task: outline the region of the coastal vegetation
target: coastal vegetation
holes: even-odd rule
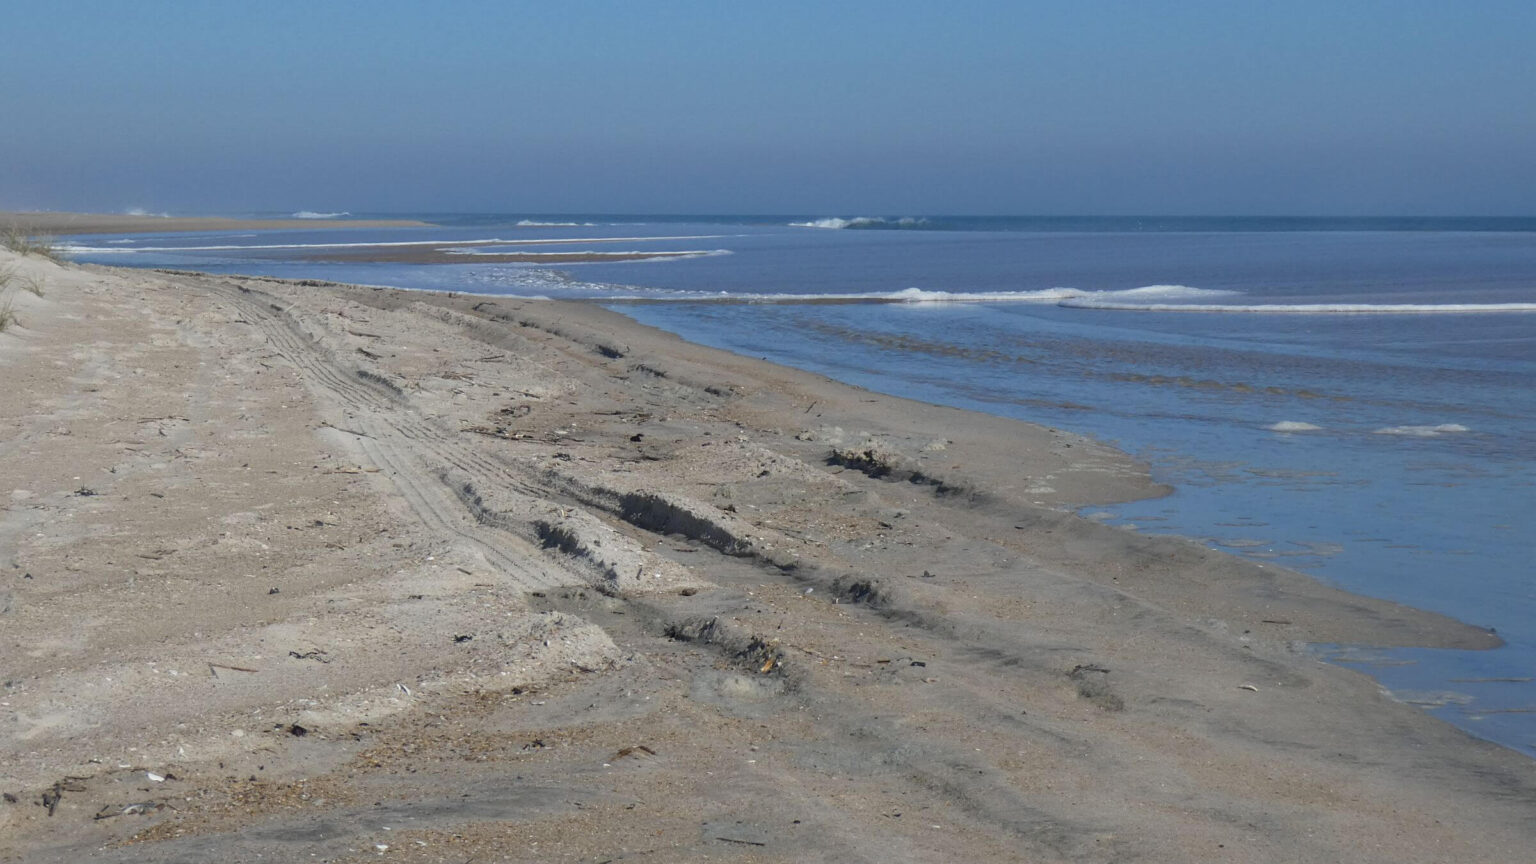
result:
[[[58,262],[62,260],[62,254],[51,236],[37,233],[21,223],[12,222],[0,227],[0,246],[23,256],[35,255]]]

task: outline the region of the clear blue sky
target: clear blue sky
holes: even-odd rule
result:
[[[1536,2],[1323,0],[1184,2],[724,2],[415,2],[328,0],[242,2],[47,2],[11,4],[0,22],[0,208],[245,212],[274,210],[580,212],[1235,214],[1536,215]]]

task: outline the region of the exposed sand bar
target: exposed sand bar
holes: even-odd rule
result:
[[[331,228],[424,227],[427,223],[411,220],[313,219],[241,219],[217,217],[162,217],[150,215],[72,213],[68,212],[0,212],[0,225],[16,225],[36,234],[55,235],[201,232],[261,230],[322,230]]]
[[[1141,466],[1106,446],[1061,431],[883,396],[678,340],[595,306],[50,264],[0,253],[0,267],[44,282],[45,294],[12,293],[17,321],[0,338],[0,792],[0,857],[29,861],[379,861],[501,861],[1246,861],[1512,862],[1536,849],[1536,764],[1386,697],[1368,677],[1318,661],[1304,642],[1492,648],[1495,636],[1440,616],[1354,595],[1173,538],[1140,536],[1073,516],[1075,506],[1162,493]]]
[[[514,241],[496,240],[432,244],[423,243],[363,245],[318,249],[303,256],[306,260],[337,262],[380,262],[426,264],[474,264],[519,263],[553,265],[573,263],[634,261],[694,257],[710,253],[702,251],[642,251],[510,252],[470,251],[473,247],[536,244],[543,245],[549,241]],[[598,243],[614,241],[598,240],[590,242]]]

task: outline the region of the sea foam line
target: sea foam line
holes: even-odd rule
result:
[[[1442,304],[1258,304],[1248,305],[1196,303],[1186,304],[1164,303],[1132,303],[1083,296],[1063,300],[1059,305],[1069,308],[1117,311],[1222,313],[1233,314],[1348,315],[1465,314],[1519,313],[1536,313],[1536,303]]]
[[[210,251],[328,249],[351,248],[390,248],[420,246],[459,247],[500,245],[511,246],[547,245],[584,243],[651,242],[708,239],[717,239],[733,235],[679,235],[678,236],[521,239],[427,240],[405,241],[298,244],[237,244],[171,247],[138,247],[131,249],[86,246],[66,244],[60,247],[61,251],[74,254],[90,254],[136,252],[177,252]]]
[[[802,222],[790,222],[789,227],[798,227],[837,230],[851,228],[860,228],[882,226],[905,227],[915,227],[927,224],[927,219],[912,217],[904,217],[896,219],[888,219],[884,217],[854,217],[850,218],[830,217]]]

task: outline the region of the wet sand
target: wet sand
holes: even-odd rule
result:
[[[0,860],[41,861],[1010,861],[1519,861],[1536,842],[1536,764],[1388,698],[1369,677],[1320,662],[1307,643],[1494,648],[1496,636],[1437,615],[1351,594],[1174,538],[1140,536],[1074,516],[1079,506],[1163,494],[1141,464],[1072,433],[872,394],[813,375],[685,343],[595,306],[54,264],[0,252],[0,267],[42,281],[45,293],[9,292],[17,322],[0,335],[0,680],[0,842]]]

